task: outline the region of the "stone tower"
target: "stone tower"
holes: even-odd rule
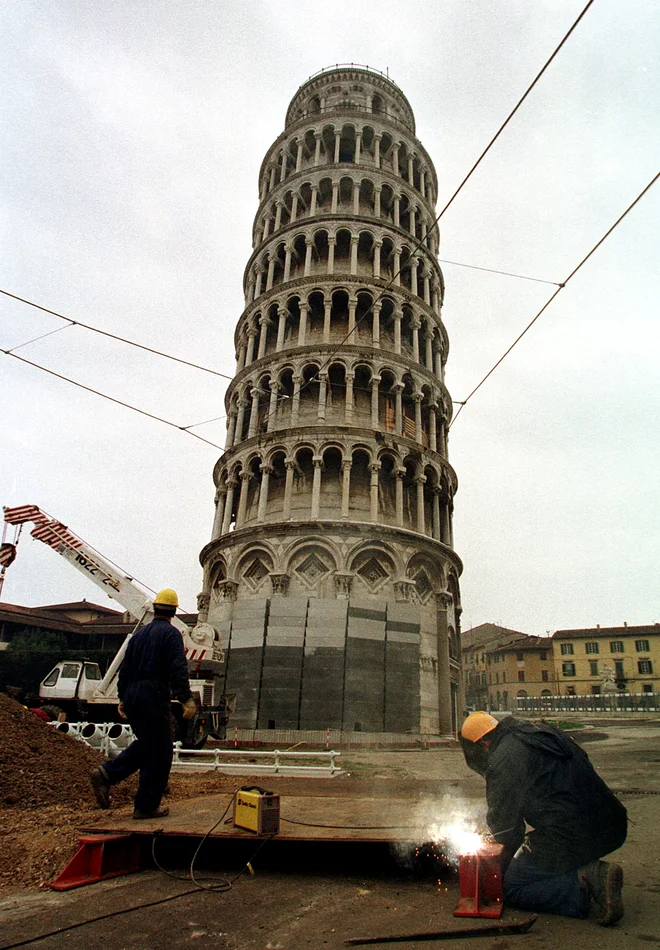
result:
[[[452,510],[457,481],[447,457],[447,429],[453,407],[443,379],[449,341],[441,318],[444,284],[438,261],[439,233],[434,223],[438,184],[433,163],[416,137],[414,113],[402,91],[381,72],[354,65],[323,70],[299,87],[287,110],[285,128],[264,157],[259,177],[259,204],[253,226],[253,248],[244,276],[245,308],[234,331],[238,368],[225,396],[228,421],[226,450],[215,466],[216,511],[211,540],[200,553],[205,576],[199,614],[222,630],[226,645],[226,689],[236,696],[235,725],[251,728],[451,733],[461,715],[459,560],[452,547]]]

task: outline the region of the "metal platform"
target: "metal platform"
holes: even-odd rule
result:
[[[269,776],[268,789],[280,793],[280,830],[275,840],[296,841],[342,841],[423,843],[428,840],[429,827],[442,817],[441,802],[445,795],[468,796],[453,783],[387,782],[345,782],[335,779],[274,779]],[[233,827],[231,818],[233,793],[224,793],[170,802],[170,814],[161,819],[135,821],[132,817],[132,809],[126,807],[99,814],[98,822],[79,828],[86,834],[113,834],[126,833],[151,836],[155,831],[165,835],[200,837],[205,836],[228,808],[226,818],[210,835],[213,839],[258,839],[254,833]]]

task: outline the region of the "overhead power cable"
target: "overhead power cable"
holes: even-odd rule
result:
[[[595,0],[588,0],[587,4],[569,29],[514,107],[447,202],[434,220],[432,224],[419,239],[414,239],[414,244],[410,256],[423,247],[423,240],[438,223],[497,140],[556,57],[587,12]],[[386,286],[382,288],[365,312],[356,322],[354,326],[325,361],[314,376],[301,385],[294,395],[298,395],[318,377],[345,345],[348,339],[362,322],[373,310],[376,305],[393,285],[402,272],[403,266],[390,279]],[[269,411],[266,416],[266,420],[271,416]]]
[[[12,357],[24,363],[40,370],[61,380],[116,404],[183,432],[213,447],[224,451],[223,447],[204,438],[191,431],[189,427],[184,427],[118,399],[47,368],[42,365],[26,359],[8,350],[0,348],[0,352]]]
[[[511,277],[522,280],[537,282],[559,286],[559,282],[522,275],[495,269],[478,266],[439,258],[439,262],[447,264],[481,271],[489,273]]]
[[[628,214],[649,190],[660,177],[660,171],[653,178],[607,231],[558,287],[538,312],[481,380],[463,401],[459,402],[460,406],[449,428],[455,423],[464,407],[474,395],[501,364],[518,343],[545,311],[561,291],[590,258]]]
[[[69,326],[79,326],[90,331],[118,341],[142,350],[199,370],[231,381],[234,377],[193,362],[183,359],[123,337],[71,318],[31,301],[1,289],[0,294],[16,300],[41,311],[57,317],[68,322]],[[19,345],[24,346],[43,337],[38,337]]]

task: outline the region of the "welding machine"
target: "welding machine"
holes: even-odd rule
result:
[[[280,809],[280,799],[279,795],[258,787],[249,787],[245,786],[237,791],[234,798],[234,810],[233,819],[234,827],[246,829],[261,835],[270,835],[279,833]]]

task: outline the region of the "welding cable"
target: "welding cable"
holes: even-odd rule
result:
[[[355,826],[333,825],[305,822],[287,818],[280,815],[280,820],[287,823],[301,826],[328,829],[341,830],[385,830],[414,831],[419,830],[408,826]]]
[[[236,880],[247,870],[251,870],[251,863],[264,845],[274,837],[276,833],[270,835],[263,839],[249,858],[234,877],[230,879],[222,878],[208,878],[204,880],[216,880],[217,883],[210,885],[205,884],[195,876],[194,869],[195,862],[204,844],[215,829],[225,818],[234,800],[235,795],[241,789],[237,789],[231,794],[229,802],[223,813],[210,829],[206,832],[195,851],[190,864],[187,878],[183,877],[172,872],[163,867],[156,858],[155,849],[157,835],[153,835],[151,852],[154,863],[159,870],[176,881],[192,881],[198,890],[213,891],[219,893],[223,893],[231,889]]]
[[[0,950],[15,950],[15,948],[26,946],[48,938],[70,932],[84,926],[121,916],[132,912],[157,906],[199,892],[199,888],[193,888],[157,900],[128,907],[91,918],[60,928],[55,929],[24,940],[0,946]]]

